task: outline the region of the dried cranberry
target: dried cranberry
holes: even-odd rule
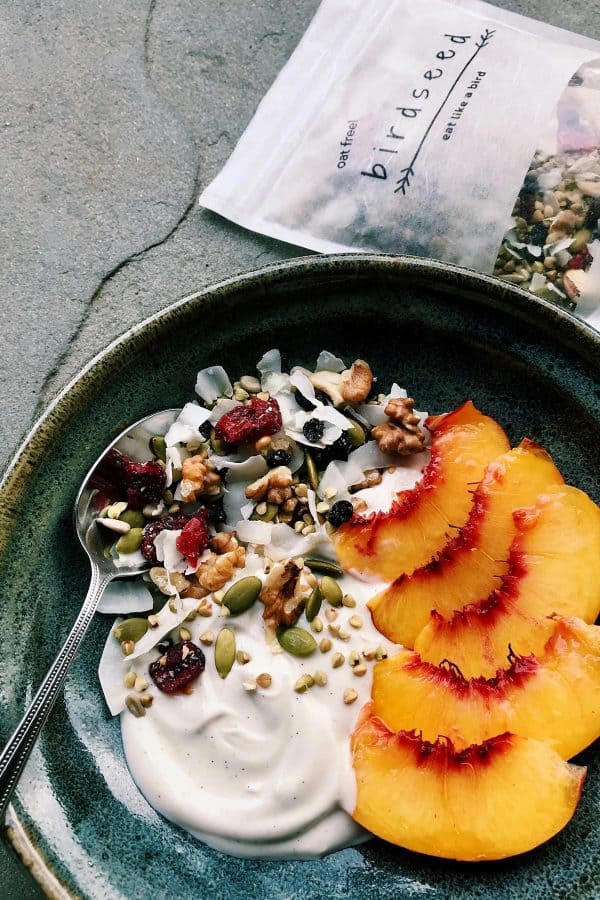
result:
[[[180,641],[169,648],[165,654],[150,664],[149,672],[158,689],[168,694],[181,692],[205,670],[205,657],[203,651],[191,641]]]
[[[186,559],[189,565],[193,567],[197,565],[200,554],[208,545],[209,539],[209,532],[207,522],[207,517],[206,513],[203,517],[196,516],[188,521],[176,541],[176,546],[179,551]]]
[[[126,491],[126,498],[130,508],[137,510],[142,509],[147,503],[156,503],[161,500],[165,488],[166,474],[164,469],[159,462],[153,460],[143,463],[136,463],[125,456],[124,477],[124,484]]]
[[[158,560],[156,554],[154,543],[155,539],[160,532],[164,530],[183,530],[190,520],[186,515],[170,515],[147,524],[144,529],[141,546],[142,555],[154,566],[158,565]]]
[[[132,509],[138,510],[148,503],[155,503],[161,500],[165,486],[166,476],[164,468],[155,460],[143,463],[137,463],[113,447],[103,458],[90,479],[91,486],[101,491],[111,500],[125,499]]]
[[[232,444],[246,443],[262,437],[274,434],[282,428],[282,418],[279,406],[275,399],[263,400],[257,397],[253,396],[248,404],[238,406],[221,417],[216,424],[215,429],[216,438]]]
[[[567,264],[567,269],[586,269],[593,262],[593,258],[586,247],[585,249],[571,258]]]

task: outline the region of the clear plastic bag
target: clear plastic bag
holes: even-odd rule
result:
[[[317,251],[378,251],[429,256],[497,274],[600,322],[600,44],[473,0],[369,0],[324,0],[298,47],[272,86],[223,170],[201,195],[199,203],[250,229]]]

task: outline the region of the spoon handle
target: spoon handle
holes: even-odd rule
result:
[[[0,824],[4,822],[8,804],[35,742],[62,688],[70,666],[85,636],[107,583],[114,577],[112,573],[102,573],[97,565],[92,561],[92,574],[90,586],[80,611],[69,634],[16,729],[0,755]]]

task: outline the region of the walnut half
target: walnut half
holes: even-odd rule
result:
[[[196,454],[184,460],[182,466],[182,477],[180,488],[182,499],[186,502],[194,502],[199,494],[214,496],[221,492],[221,480],[212,463],[202,454]]]
[[[308,595],[311,589],[309,584],[302,578],[303,570],[292,558],[274,564],[265,581],[260,596],[260,600],[264,605],[263,618],[273,632],[283,626],[287,627],[295,624],[303,609]]]
[[[425,444],[425,435],[419,426],[420,419],[414,414],[414,400],[410,398],[391,398],[385,408],[384,412],[391,420],[372,429],[372,436],[377,442],[383,452],[399,455],[408,455],[423,451]]]
[[[285,466],[280,466],[275,468],[245,488],[245,496],[250,500],[261,501],[265,498],[268,503],[280,504],[292,498],[293,494],[291,486],[293,481],[291,470]]]

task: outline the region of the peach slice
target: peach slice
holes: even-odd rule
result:
[[[508,571],[508,554],[516,532],[513,513],[516,509],[534,503],[540,493],[553,484],[563,484],[562,476],[546,452],[535,443],[526,439],[515,449],[499,457],[488,465],[483,480],[475,492],[469,519],[459,535],[447,544],[438,557],[409,575],[401,575],[392,585],[369,602],[374,623],[380,632],[394,642],[413,647],[418,634],[427,623],[432,608],[447,619],[456,611],[488,595],[498,584],[498,579]]]
[[[372,695],[374,712],[393,731],[419,731],[425,740],[435,741],[439,735],[447,736],[458,750],[506,731],[546,742],[565,759],[569,759],[600,737],[600,628],[573,618],[553,620],[554,630],[541,656],[510,657],[510,668],[497,672],[492,679],[466,679],[454,665],[446,664],[437,667],[423,661],[417,653],[406,650],[375,665]]]
[[[431,458],[418,484],[412,489],[399,493],[389,511],[365,517],[356,516],[334,533],[333,540],[342,567],[391,581],[403,573],[409,574],[432,559],[449,542],[451,529],[462,528],[467,520],[473,500],[472,491],[480,483],[488,462],[509,449],[508,440],[498,423],[478,411],[470,401],[451,413],[427,419],[426,424],[432,435]]]
[[[553,615],[578,617],[589,623],[595,622],[600,610],[600,510],[586,494],[576,488],[555,486],[539,497],[535,506],[517,511],[514,516],[518,531],[509,555],[509,570],[500,587],[487,598],[458,611],[447,622],[435,611],[415,642],[415,649],[424,661],[438,664],[446,658],[458,666],[465,678],[494,676],[498,668],[504,668],[509,650],[519,655],[541,654],[553,630],[552,621],[546,618]]]
[[[550,839],[567,824],[576,809],[587,769],[566,763],[548,744],[528,738],[505,733],[458,752],[446,738],[430,744],[411,732],[392,733],[367,705],[362,713],[352,738],[352,752],[357,791],[354,819],[377,836],[411,850],[439,857],[468,861],[500,859],[527,851]]]

